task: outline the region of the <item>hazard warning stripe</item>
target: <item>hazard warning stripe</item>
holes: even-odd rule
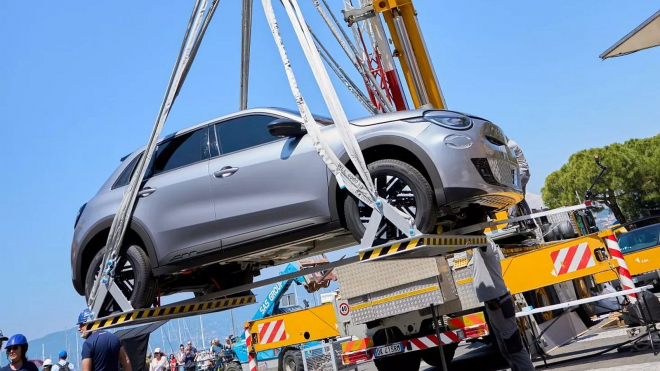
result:
[[[446,321],[448,325],[451,330],[454,330],[486,323],[485,318],[483,312],[478,312],[480,313],[470,314],[455,318],[450,318]]]
[[[162,319],[161,317],[166,317],[179,314],[185,314],[192,315],[199,311],[218,310],[254,303],[256,299],[254,295],[234,298],[222,299],[195,304],[175,305],[163,306],[158,308],[138,309],[125,313],[121,313],[90,322],[86,324],[86,331],[95,330],[115,325],[127,324],[133,321],[144,320],[151,320],[156,321]]]
[[[589,247],[588,242],[583,242],[583,243],[551,252],[551,257],[554,267],[554,274],[559,275],[575,272],[575,271],[591,267],[596,265],[594,257]]]
[[[367,349],[373,347],[373,340],[370,338],[359,339],[361,340],[349,341],[341,344],[343,353],[348,353]]]
[[[259,343],[263,345],[278,342],[283,341],[287,339],[287,334],[285,330],[284,320],[276,320],[271,322],[263,323],[258,325],[259,337]]]
[[[359,257],[360,261],[364,261],[415,249],[419,247],[432,247],[437,246],[452,247],[478,245],[485,245],[487,242],[487,238],[480,236],[455,236],[451,237],[431,237],[415,238],[410,240],[379,247],[368,251],[360,252]]]

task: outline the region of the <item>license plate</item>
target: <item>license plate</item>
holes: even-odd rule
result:
[[[398,344],[395,344],[379,347],[375,349],[375,357],[381,357],[388,356],[394,354],[403,353],[404,351],[403,347],[401,343],[396,343]]]

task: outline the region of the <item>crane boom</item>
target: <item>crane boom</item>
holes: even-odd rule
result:
[[[446,109],[446,104],[427,49],[417,19],[415,9],[411,0],[374,0],[372,4],[375,12],[382,14],[387,25],[396,50],[394,55],[399,57],[400,63],[415,107],[419,108],[428,104],[438,109]]]

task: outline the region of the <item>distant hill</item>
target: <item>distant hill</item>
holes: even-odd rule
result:
[[[176,353],[180,344],[191,340],[196,348],[200,349],[208,347],[211,340],[217,337],[222,343],[227,335],[232,333],[230,311],[201,315],[201,319],[197,316],[171,320],[160,329],[153,333],[150,338],[150,351],[158,347],[168,354],[172,352]],[[69,354],[69,360],[78,371],[80,363],[79,357],[83,342],[76,328],[71,328],[64,331],[55,332],[38,339],[30,340],[28,355],[30,359],[42,359],[42,348],[45,358],[49,358],[56,362],[59,351],[66,349]],[[257,303],[249,306],[238,308],[233,311],[236,335],[240,335],[243,330],[243,324],[252,318],[268,291],[272,288],[268,286],[254,290],[257,297]],[[300,287],[297,291],[300,303],[305,299],[314,305],[314,297]],[[336,287],[336,283],[323,291],[330,291]],[[204,343],[202,339],[201,323],[203,323],[204,331]],[[7,360],[2,356],[1,364],[6,366]],[[294,292],[293,288],[288,292]]]

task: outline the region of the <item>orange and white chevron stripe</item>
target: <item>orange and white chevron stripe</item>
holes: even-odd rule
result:
[[[288,336],[285,330],[284,320],[277,320],[269,322],[263,323],[258,325],[259,337],[259,343],[263,345],[266,344],[274,343],[286,340]]]
[[[360,340],[350,341],[340,344],[342,345],[342,353],[347,353],[354,352],[367,349],[373,347],[373,342],[371,338],[365,338]]]
[[[448,325],[451,330],[454,330],[477,325],[484,324],[486,323],[484,314],[481,312],[476,313],[454,318],[450,318],[446,321]]]
[[[595,266],[596,264],[594,257],[589,248],[588,242],[583,242],[583,243],[558,250],[550,253],[554,267],[553,275],[557,276],[577,271],[583,269]]]

